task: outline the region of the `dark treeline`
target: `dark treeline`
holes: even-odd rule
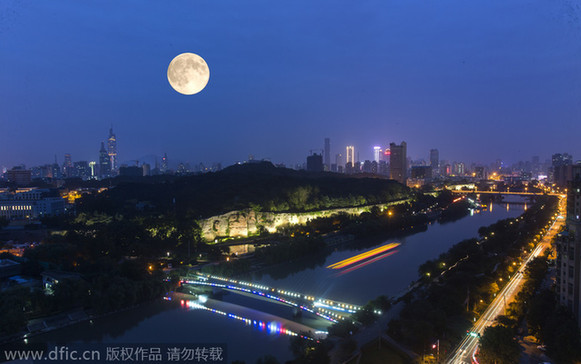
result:
[[[398,319],[391,320],[388,331],[391,336],[405,344],[418,353],[429,353],[432,344],[440,339],[440,353],[446,353],[465,335],[466,331],[492,300],[502,287],[516,271],[522,259],[535,245],[535,239],[540,238],[545,226],[551,219],[558,202],[557,197],[543,197],[519,218],[502,220],[488,227],[479,229],[481,240],[471,239],[460,242],[434,260],[429,261],[419,266],[419,273],[424,285],[404,297],[405,305]]]

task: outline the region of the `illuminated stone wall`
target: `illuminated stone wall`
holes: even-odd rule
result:
[[[388,206],[407,202],[407,199],[384,204],[371,205],[360,207],[331,209],[311,212],[295,213],[259,212],[250,209],[241,211],[233,211],[220,215],[198,221],[202,231],[202,238],[207,241],[212,241],[217,238],[230,237],[245,237],[256,235],[260,226],[271,232],[276,232],[279,227],[288,224],[292,225],[299,224],[304,224],[310,220],[320,217],[328,217],[338,213],[345,213],[353,215],[357,215],[369,211],[374,205],[383,210]]]

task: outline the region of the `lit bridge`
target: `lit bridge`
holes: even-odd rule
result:
[[[196,277],[183,278],[180,284],[203,286],[227,290],[230,291],[254,295],[261,298],[285,305],[314,314],[329,321],[336,322],[361,309],[361,307],[350,303],[342,302],[313,296],[302,293],[270,287],[264,285],[236,280],[212,275],[208,275],[197,273]],[[378,310],[375,314],[382,314]]]

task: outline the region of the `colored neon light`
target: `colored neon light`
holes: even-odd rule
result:
[[[282,334],[290,336],[298,336],[304,339],[311,340],[315,340],[312,338],[307,336],[301,335],[283,327],[276,322],[265,322],[253,320],[234,314],[207,307],[198,303],[194,301],[182,301],[182,305],[183,305],[191,309],[200,309],[240,321],[244,322],[248,326],[253,325],[261,330],[265,330],[271,333]]]

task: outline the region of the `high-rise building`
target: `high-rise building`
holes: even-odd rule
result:
[[[374,161],[378,164],[381,159],[382,151],[380,146],[374,146]]]
[[[90,175],[90,179],[96,179],[98,175],[97,166],[97,165],[96,161],[91,161],[90,163],[89,161]]]
[[[395,180],[405,185],[407,177],[407,145],[404,140],[400,145],[394,143],[390,143],[390,178]]]
[[[574,314],[579,324],[581,324],[581,165],[574,165],[572,180],[568,181],[567,198],[567,206],[566,229],[558,235],[557,242],[557,257],[556,261],[557,273],[556,281],[557,285],[557,292],[560,304],[568,307]]]
[[[554,167],[564,165],[571,165],[573,161],[572,162],[572,157],[570,154],[566,153],[560,154],[562,153],[557,153],[552,155],[552,166]]]
[[[372,173],[372,165],[371,161],[367,160],[365,160],[362,165],[361,168],[362,172],[367,173]]]
[[[566,187],[567,181],[571,177],[567,178],[568,167],[566,167],[573,164],[572,156],[567,153],[558,153],[552,155],[552,179],[558,186],[563,188]]]
[[[168,172],[168,162],[167,153],[164,153],[164,157],[162,159],[161,167],[160,171],[163,175],[164,174]]]
[[[146,163],[145,162],[142,166],[142,175],[145,176],[150,176],[151,174],[151,168],[150,164]]]
[[[431,149],[430,152],[430,165],[432,169],[432,174],[436,176],[439,172],[439,150],[437,149]]]
[[[99,178],[101,179],[106,178],[111,176],[111,160],[106,149],[105,150],[104,142],[101,143],[101,148],[99,152]]]
[[[84,180],[90,179],[91,175],[91,170],[87,161],[77,161],[79,162],[74,162],[74,173],[73,173],[75,177],[79,177]]]
[[[71,159],[71,155],[72,154],[66,153],[64,157],[64,161],[62,170],[65,177],[71,177],[75,176],[75,172],[73,166],[72,157]]]
[[[431,179],[432,177],[432,168],[429,166],[415,166],[411,167],[411,178],[414,179]]]
[[[379,162],[378,169],[378,174],[382,175],[387,176],[389,175],[389,171],[388,164],[386,160],[382,160]]]
[[[330,138],[325,138],[324,141],[324,162],[326,172],[331,170],[330,149]]]
[[[108,155],[110,159],[110,168],[111,172],[117,172],[119,167],[118,162],[117,149],[116,136],[113,132],[113,128],[110,128],[110,131],[108,141]]]
[[[307,157],[307,171],[314,172],[321,172],[324,170],[323,163],[323,159],[322,155],[315,153],[313,153],[313,154]]]
[[[55,156],[55,160],[51,167],[50,176],[50,178],[55,179],[63,178],[62,177],[61,168],[58,163],[56,154]]]
[[[576,164],[561,165],[554,167],[553,181],[557,186],[562,188],[566,188],[568,184],[573,178],[576,172],[581,166],[581,162],[577,162]]]
[[[355,153],[354,146],[347,146],[346,149],[346,164],[350,164],[351,168],[352,167],[354,166],[355,158]]]
[[[338,166],[342,166],[344,165],[343,160],[342,154],[338,153],[340,154],[336,154],[335,159],[335,164]]]
[[[5,177],[8,181],[13,183],[19,186],[28,186],[31,182],[31,170],[28,170],[23,166],[12,167],[12,169],[5,172]]]
[[[453,165],[453,173],[457,176],[464,176],[466,172],[465,165],[463,162],[454,162]]]

